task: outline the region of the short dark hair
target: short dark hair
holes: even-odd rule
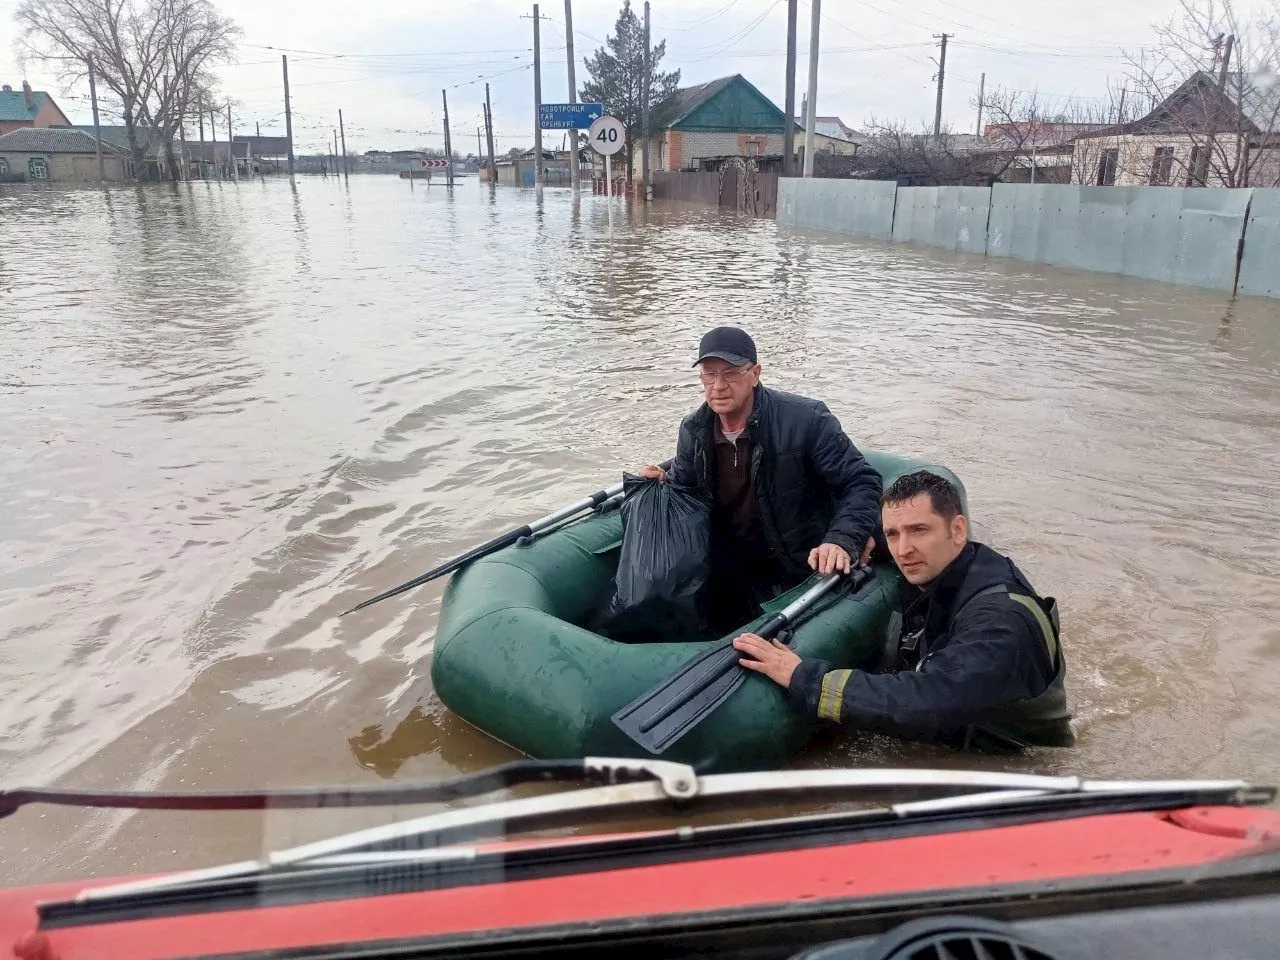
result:
[[[928,495],[933,510],[948,521],[964,513],[959,491],[955,485],[939,475],[926,471],[918,471],[898,477],[884,492],[881,505],[896,505],[910,500],[922,494]]]

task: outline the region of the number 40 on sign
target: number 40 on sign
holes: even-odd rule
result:
[[[593,150],[607,157],[619,152],[625,146],[625,125],[618,119],[611,116],[602,116],[595,120],[591,125],[588,132],[588,138]]]

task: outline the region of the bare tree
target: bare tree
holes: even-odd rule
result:
[[[1045,180],[1081,182],[1093,175],[1098,163],[1096,144],[1085,135],[1109,128],[1131,109],[1133,101],[1113,87],[1106,98],[1096,101],[1068,100],[1059,108],[1045,102],[1034,92],[994,88],[984,96],[981,105],[988,122],[985,128],[986,138],[999,155],[1009,158],[999,175],[1004,179],[1022,179],[1025,171],[1030,179],[1038,179],[1040,170],[1045,169]]]
[[[1129,152],[1120,159],[1132,176],[1164,182],[1239,187],[1277,183],[1280,173],[1275,157],[1280,147],[1280,5],[1273,0],[1269,11],[1249,19],[1240,18],[1231,0],[1180,0],[1179,10],[1166,23],[1155,25],[1156,44],[1136,54],[1127,54],[1129,82],[1137,95],[1153,105],[1153,114],[1120,130],[1123,134],[1167,138],[1169,150],[1176,155],[1167,172],[1144,153]]]
[[[851,162],[856,175],[863,178],[892,179],[914,185],[987,184],[996,176],[992,159],[981,152],[979,138],[969,134],[959,134],[945,126],[938,135],[933,134],[931,122],[922,122],[917,133],[904,123],[870,118],[863,127],[867,139]]]
[[[91,58],[101,84],[118,101],[136,171],[143,170],[143,151],[154,141],[164,143],[172,170],[176,174],[171,143],[184,118],[197,108],[199,93],[214,87],[213,67],[232,58],[240,31],[234,22],[220,14],[209,0],[23,0],[15,15],[23,29],[22,42],[25,54],[55,66],[67,87],[85,78]],[[140,141],[139,128],[145,128],[146,142]]]

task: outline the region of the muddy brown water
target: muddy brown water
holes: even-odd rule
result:
[[[700,398],[690,358],[701,330],[735,322],[755,333],[769,384],[826,399],[857,444],[939,458],[966,480],[980,537],[1015,557],[1037,586],[1061,599],[1079,748],[995,762],[865,736],[825,741],[801,764],[975,765],[1102,776],[1239,776],[1280,783],[1280,540],[1280,304],[1112,277],[801,233],[704,209],[617,210],[612,242],[603,198],[486,189],[466,180],[454,190],[355,176],[348,186],[326,179],[76,191],[0,189],[0,782],[181,790],[438,778],[512,758],[511,752],[452,716],[432,694],[427,670],[442,584],[338,621],[337,612],[478,542],[613,480],[621,468],[671,455],[678,421]],[[31,807],[0,823],[0,882],[13,883],[206,865],[405,815],[406,811],[239,814],[127,814]]]

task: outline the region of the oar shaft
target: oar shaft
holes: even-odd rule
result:
[[[580,501],[565,507],[527,525],[529,532],[535,534],[585,511],[593,509],[602,503],[622,493],[624,484],[619,483],[613,486],[598,491]]]

